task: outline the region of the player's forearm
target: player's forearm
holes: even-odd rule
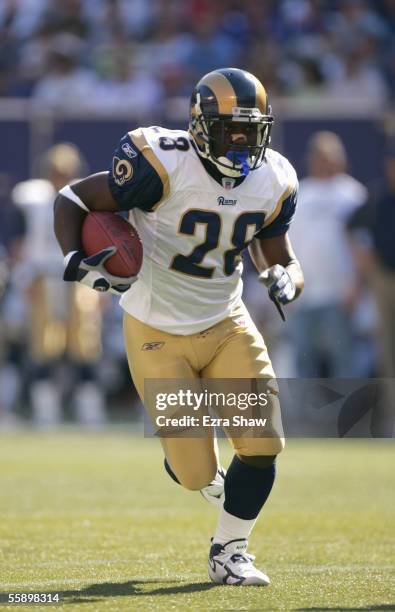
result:
[[[87,213],[73,202],[61,194],[58,194],[54,204],[54,228],[55,234],[64,255],[72,251],[82,250],[81,235],[81,230],[84,219]]]

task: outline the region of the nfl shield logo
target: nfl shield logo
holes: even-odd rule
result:
[[[222,180],[222,184],[224,188],[224,189],[229,190],[233,188],[235,183],[235,179],[226,177],[223,177]]]

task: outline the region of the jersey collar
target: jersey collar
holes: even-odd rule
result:
[[[197,156],[207,172],[211,177],[225,189],[231,189],[240,185],[245,180],[246,176],[239,177],[233,178],[223,175],[218,169],[210,160],[202,158],[198,153],[196,143],[190,138],[190,142],[197,155]]]

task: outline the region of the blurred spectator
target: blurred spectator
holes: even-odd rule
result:
[[[309,141],[307,158],[308,172],[307,177],[301,181],[297,213],[290,229],[291,239],[305,276],[305,287],[302,300],[295,304],[292,322],[296,353],[298,375],[306,378],[319,376],[336,377],[357,377],[353,352],[353,336],[351,312],[356,299],[355,290],[356,282],[351,253],[347,241],[344,226],[347,217],[366,200],[366,189],[349,175],[345,173],[347,160],[344,147],[337,135],[331,132],[317,132]]]
[[[17,40],[22,40],[32,36],[42,21],[44,12],[49,0],[4,0],[0,4],[0,23],[3,29],[7,29],[11,36]]]
[[[114,69],[112,77],[101,81],[96,87],[95,110],[107,113],[125,113],[137,120],[149,116],[153,118],[161,114],[164,97],[163,88],[158,80],[148,72],[132,68],[131,58],[121,49],[118,55],[118,61]]]
[[[193,44],[193,36],[188,32],[184,31],[178,27],[177,21],[168,15],[162,15],[153,28],[150,38],[139,48],[137,63],[142,69],[146,70],[157,78],[166,80],[168,74],[180,73],[184,76],[184,80],[178,82],[178,87],[189,87],[185,81],[185,76],[189,59],[192,52]]]
[[[363,0],[343,0],[337,3],[336,10],[327,14],[328,29],[331,34],[336,45],[340,48],[348,48],[353,47],[366,38],[373,37],[378,40],[383,40],[389,35],[389,26],[380,14],[380,8],[381,2],[370,2]]]
[[[362,281],[367,280],[371,284],[377,303],[379,318],[379,374],[384,377],[395,378],[395,250],[394,246],[395,226],[395,141],[387,149],[384,165],[384,175],[380,183],[371,190],[369,199],[365,205],[354,212],[348,222],[348,228],[352,233],[358,268],[362,277]]]
[[[331,82],[328,93],[334,98],[342,102],[359,103],[361,99],[364,104],[369,103],[374,108],[383,108],[388,98],[388,89],[383,74],[373,60],[374,55],[373,52],[366,54],[361,47],[345,55],[343,67],[337,77]]]
[[[21,368],[23,349],[23,342],[21,332],[20,319],[15,311],[15,306],[9,299],[10,277],[21,256],[21,247],[26,229],[25,219],[22,213],[13,203],[11,199],[9,178],[5,175],[0,175],[0,427],[9,426],[15,423],[16,418],[13,410],[21,393]]]
[[[226,21],[222,24],[217,15],[213,12],[208,11],[197,21],[193,25],[193,37],[191,41],[191,47],[186,59],[191,71],[192,82],[194,83],[202,76],[208,72],[215,69],[219,66],[233,66],[239,64],[243,55],[243,49],[242,42],[243,36],[233,35],[231,31],[226,31]],[[243,15],[239,16],[238,23],[239,27],[244,22]]]
[[[83,12],[84,0],[52,0],[46,3],[46,7],[42,14],[41,21],[42,26],[52,31],[54,34],[63,32],[67,32],[81,38],[89,36],[89,27]]]
[[[13,200],[26,216],[27,228],[20,265],[14,269],[14,302],[19,298],[26,305],[26,329],[29,335],[29,355],[31,363],[30,391],[34,422],[40,426],[52,426],[60,422],[62,414],[62,403],[64,398],[73,402],[77,419],[83,424],[98,425],[104,422],[105,418],[103,394],[95,376],[95,368],[101,353],[101,320],[100,295],[79,284],[67,284],[62,281],[63,257],[53,233],[53,203],[56,193],[60,188],[85,172],[81,155],[74,145],[63,143],[52,147],[44,157],[42,167],[43,179],[34,179],[17,184],[12,191]],[[74,369],[74,380],[60,380],[65,357]]]
[[[10,178],[4,174],[0,174],[0,244],[10,261],[17,262],[19,258],[21,249],[21,243],[25,233],[26,225],[24,215],[14,204],[11,199]]]
[[[157,17],[159,10],[160,0],[83,0],[82,7],[82,11],[90,26],[90,34],[95,41],[108,41],[115,34],[119,37],[129,37],[138,40],[145,40],[151,29],[154,21]],[[167,13],[171,10],[170,3],[166,2]]]
[[[33,91],[33,98],[37,105],[59,110],[70,108],[76,108],[80,110],[86,108],[90,109],[94,106],[93,101],[97,96],[98,82],[96,76],[92,70],[79,65],[79,56],[82,52],[83,44],[79,38],[69,34],[59,34],[52,42],[48,63],[48,74],[40,80]]]

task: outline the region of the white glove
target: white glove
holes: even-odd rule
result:
[[[65,269],[63,279],[66,281],[78,281],[87,286],[101,292],[109,291],[114,294],[119,295],[128,290],[133,283],[137,280],[137,276],[129,277],[120,277],[112,275],[104,268],[104,262],[116,253],[116,247],[108,247],[87,258],[82,251],[74,251],[69,253],[64,260]]]
[[[286,269],[282,266],[278,264],[275,264],[260,274],[259,279],[268,289],[269,297],[274,301],[276,301],[282,304],[286,304],[294,299],[296,293],[296,289],[295,285]]]

